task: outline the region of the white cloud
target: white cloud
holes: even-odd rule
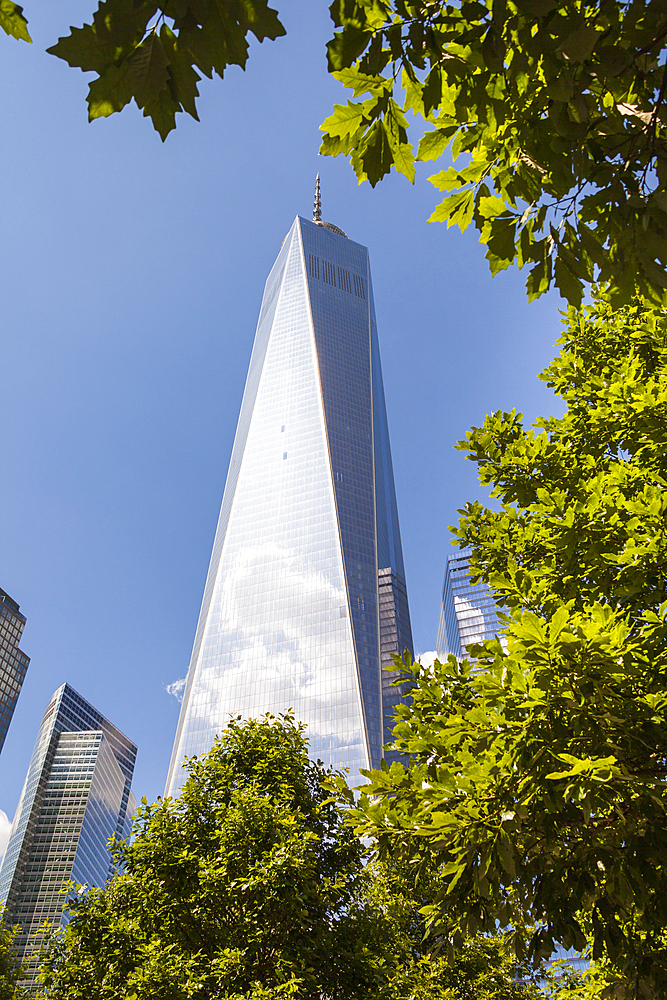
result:
[[[422,653],[417,654],[416,658],[423,666],[428,667],[432,666],[437,658],[437,651],[433,650]]]
[[[10,834],[12,824],[5,812],[0,809],[0,861],[2,861],[6,849]]]
[[[169,684],[165,688],[168,694],[172,695],[180,702],[182,702],[186,680],[186,678],[181,678]]]

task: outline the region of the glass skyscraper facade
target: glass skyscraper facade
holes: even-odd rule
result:
[[[0,752],[3,746],[22,686],[30,660],[28,656],[19,649],[19,643],[27,618],[19,611],[19,605],[0,587]]]
[[[398,691],[383,678],[382,667],[412,642],[367,248],[320,219],[317,211],[313,222],[296,217],[266,283],[167,782],[167,794],[176,794],[183,781],[182,759],[208,750],[231,714],[251,717],[293,709],[297,719],[307,724],[312,757],[348,770],[355,780],[359,768],[379,765]]]
[[[467,646],[493,638],[501,627],[493,594],[485,584],[471,584],[469,562],[471,549],[461,549],[449,555],[445,575],[437,639],[437,654],[441,661],[451,654],[460,659],[464,656]]]
[[[43,936],[39,929],[45,921],[57,925],[63,920],[64,886],[70,881],[91,886],[103,886],[112,871],[112,859],[107,847],[110,836],[126,837],[130,834],[131,819],[136,803],[130,789],[137,749],[135,745],[66,683],[54,693],[44,715],[17,808],[0,874],[0,904],[6,905],[4,923],[21,927],[15,943],[20,958],[26,963],[25,987],[32,987],[37,969],[37,957]]]

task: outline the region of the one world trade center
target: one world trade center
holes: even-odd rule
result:
[[[360,768],[379,767],[400,689],[392,684],[392,655],[413,648],[367,249],[321,218],[318,180],[313,221],[296,217],[267,279],[202,603],[167,783],[167,794],[177,794],[186,776],[181,767],[185,757],[207,752],[231,715],[254,717],[293,709],[297,720],[306,723],[311,757],[348,770],[354,784]]]

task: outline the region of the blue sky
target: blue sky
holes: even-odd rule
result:
[[[42,714],[51,692],[66,679],[139,745],[134,792],[151,800],[162,793],[180,705],[165,689],[187,669],[264,282],[295,214],[310,216],[315,173],[321,173],[324,217],[370,248],[398,500],[416,650],[434,648],[444,565],[457,508],[482,495],[474,466],[451,446],[489,411],[516,406],[530,419],[555,407],[536,375],[550,360],[558,334],[560,299],[553,294],[529,306],[518,272],[491,278],[475,235],[426,223],[438,195],[426,179],[434,166],[420,165],[414,188],[402,177],[359,187],[347,162],[318,157],[318,125],[348,93],[327,74],[324,46],[332,31],[325,2],[285,0],[279,5],[288,38],[253,46],[246,73],[232,68],[223,81],[201,81],[200,125],[185,116],[164,145],[136,107],[90,126],[86,120],[86,76],[43,51],[71,24],[81,24],[91,10],[86,3],[64,1],[54,5],[26,3],[34,46],[2,37],[2,208],[0,212],[0,270],[2,314],[0,477],[0,583],[29,618],[21,646],[32,660],[0,761],[0,807],[12,817]]]

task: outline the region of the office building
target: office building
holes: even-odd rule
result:
[[[0,587],[0,752],[3,746],[30,660],[28,656],[19,649],[19,643],[27,618],[19,611],[19,605]]]
[[[52,696],[43,718],[13,822],[7,849],[0,871],[0,903],[6,906],[4,922],[22,928],[15,941],[19,956],[27,963],[25,986],[32,986],[37,969],[37,955],[44,936],[39,930],[44,921],[57,925],[63,920],[64,887],[69,881],[101,887],[112,873],[112,858],[106,846],[110,836],[127,837],[135,804],[130,787],[138,748],[69,685],[64,683]]]
[[[501,627],[493,594],[485,583],[471,584],[469,562],[471,549],[461,549],[448,556],[443,588],[441,608],[437,638],[437,654],[441,661],[451,654],[461,659],[469,645],[493,638]]]
[[[168,794],[176,793],[183,782],[182,759],[207,751],[231,714],[253,717],[293,708],[297,719],[307,724],[312,757],[348,770],[356,782],[359,768],[379,765],[398,692],[381,673],[396,652],[413,648],[367,249],[321,218],[318,190],[313,221],[297,217],[283,243],[266,285],[198,624],[167,785]]]

